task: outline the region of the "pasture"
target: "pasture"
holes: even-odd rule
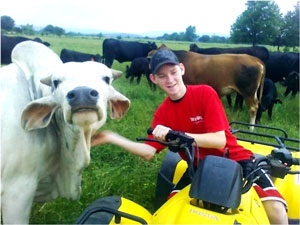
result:
[[[88,168],[83,172],[82,183],[82,193],[80,199],[76,201],[61,199],[55,201],[44,203],[35,203],[33,207],[30,222],[34,224],[60,224],[73,223],[91,202],[100,197],[115,195],[122,196],[134,201],[145,207],[151,212],[153,211],[152,203],[154,196],[156,177],[166,150],[156,156],[151,162],[147,162],[113,145],[104,145],[95,147],[91,151],[91,162]],[[123,71],[123,76],[115,81],[112,85],[119,91],[131,100],[131,106],[128,112],[122,120],[116,121],[108,119],[106,125],[101,130],[109,129],[133,140],[137,137],[142,137],[146,136],[146,130],[151,124],[152,116],[156,108],[165,97],[164,93],[158,89],[153,92],[149,87],[145,77],[142,78],[141,82],[138,86],[135,81],[131,84],[125,77],[126,65],[130,65],[130,62],[124,63],[120,63],[114,61],[112,68]],[[283,95],[285,88],[279,84],[276,84],[278,91],[278,98],[284,101],[282,105],[276,104],[273,110],[272,121],[269,120],[265,111],[261,119],[261,124],[285,129],[291,138],[299,138],[299,92],[294,99],[291,96],[285,97]],[[82,52],[102,55],[102,45],[103,39],[89,38],[44,37],[41,39],[50,43],[53,50],[59,55],[62,48],[66,48]],[[222,98],[223,103],[229,122],[234,121],[249,122],[249,115],[247,107],[244,105],[242,110],[238,110],[228,107],[226,98]],[[158,46],[163,43],[173,50],[189,50],[189,42],[156,42]],[[237,47],[237,45],[206,44],[206,45],[197,43],[199,47]],[[275,49],[267,46],[269,50],[275,51]]]

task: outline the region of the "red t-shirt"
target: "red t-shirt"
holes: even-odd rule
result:
[[[190,133],[199,134],[212,132],[225,131],[226,139],[226,144],[223,149],[205,148],[199,147],[199,155],[200,159],[207,155],[211,155],[222,156],[225,148],[229,149],[229,158],[236,161],[248,159],[254,154],[250,151],[237,144],[236,138],[231,133],[229,124],[221,102],[217,94],[213,88],[207,85],[195,85],[193,86],[187,86],[187,90],[184,97],[178,101],[172,101],[168,96],[163,102],[156,111],[152,123],[152,128],[154,128],[158,125],[163,125],[174,130]],[[166,147],[165,146],[155,142],[144,142],[150,145],[157,149],[157,153]],[[179,153],[183,159],[186,159],[185,154],[183,153]],[[149,135],[149,139],[154,136]],[[195,158],[197,155],[195,152]]]

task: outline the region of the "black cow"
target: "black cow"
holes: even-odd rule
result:
[[[40,39],[40,38],[37,37],[32,40],[43,44],[48,47],[50,46],[50,43],[49,42],[45,42]]]
[[[287,75],[293,71],[299,73],[299,53],[290,52],[286,53],[282,52],[270,52],[269,54],[269,58],[265,64],[266,66],[266,76],[274,82],[283,81],[286,79]]]
[[[146,57],[151,50],[157,49],[155,42],[142,43],[133,41],[125,41],[113,39],[105,39],[103,42],[103,56],[105,65],[109,67],[111,67],[113,63],[114,58],[115,59],[121,63],[127,61],[131,61],[136,58],[141,57]]]
[[[101,56],[98,54],[96,54],[96,55],[79,52],[67,49],[62,49],[60,55],[61,60],[64,62],[64,63],[73,61],[74,62],[94,61],[101,62]]]
[[[257,113],[256,120],[257,122],[260,121],[261,115],[262,117],[262,112],[268,110],[268,114],[270,120],[272,116],[272,112],[274,104],[278,103],[282,104],[282,101],[278,99],[277,98],[277,91],[276,87],[274,83],[271,79],[265,78],[264,82],[263,93],[259,106]]]
[[[299,73],[295,71],[292,71],[292,72],[288,74],[284,82],[285,87],[286,85],[286,90],[284,94],[285,97],[289,95],[290,92],[292,92],[292,94],[293,98],[299,91]]]
[[[155,85],[150,79],[150,70],[149,65],[150,59],[146,57],[138,57],[133,60],[129,68],[128,64],[126,67],[126,78],[129,78],[130,76],[130,82],[134,82],[133,81],[136,76],[137,80],[138,85],[139,85],[142,74],[146,74],[145,75],[148,81],[149,87],[155,89]]]
[[[195,44],[191,44],[190,47],[190,51],[202,54],[212,55],[223,54],[246,54],[257,57],[265,63],[268,59],[269,55],[269,53],[268,49],[262,46],[247,47],[231,48],[200,48]]]
[[[17,36],[11,37],[13,36],[8,36],[1,34],[1,64],[7,64],[11,63],[11,55],[12,49],[19,43],[28,40],[32,40],[43,44],[47,46],[49,46],[51,45],[47,42],[43,42],[40,38],[30,39],[25,37]]]

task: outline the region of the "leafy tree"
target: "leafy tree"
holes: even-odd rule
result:
[[[54,30],[54,34],[58,35],[59,36],[63,35],[64,33],[65,35],[65,30],[62,28],[56,26]]]
[[[15,24],[15,21],[9,16],[3,15],[5,16],[1,16],[1,29],[8,31],[10,31],[14,28]]]
[[[257,44],[269,44],[279,35],[280,31],[280,27],[283,21],[280,12],[278,5],[272,1],[248,1],[246,4],[247,8],[237,19],[235,23],[231,26],[231,30],[230,32],[231,36],[231,40],[236,43],[239,42],[250,43],[254,46]]]
[[[210,42],[215,43],[225,43],[226,42],[226,38],[222,36],[214,35],[212,35],[211,39],[210,37]]]
[[[196,27],[194,26],[190,26],[186,28],[185,37],[185,41],[194,41],[197,37],[196,31]]]
[[[299,46],[299,3],[298,1],[296,5],[294,11],[289,11],[284,17],[284,22],[282,30],[282,41],[285,46],[289,46],[294,48],[297,46]]]
[[[202,42],[206,43],[210,42],[210,36],[208,35],[202,35],[198,40],[200,41],[198,42]]]
[[[33,25],[26,24],[28,25],[21,25],[20,28],[23,34],[28,35],[34,35],[35,33],[34,28],[33,30]]]
[[[51,25],[48,25],[42,30],[42,34],[54,34],[60,36],[64,34],[65,34],[65,30],[62,28],[55,26]]]
[[[179,33],[175,32],[171,34],[168,34],[166,33],[162,36],[156,38],[159,40],[168,40],[185,41],[192,41],[196,39],[197,37],[196,33],[196,29],[195,26],[190,26],[186,28],[186,32],[181,32]]]
[[[17,33],[22,33],[22,29],[19,27],[15,27],[14,26],[13,31]]]

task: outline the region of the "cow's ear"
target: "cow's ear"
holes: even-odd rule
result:
[[[51,87],[52,83],[51,85],[51,81],[52,75],[50,75],[46,77],[41,79],[40,82]]]
[[[21,118],[21,124],[23,128],[27,131],[30,131],[36,129],[47,127],[51,120],[54,113],[59,106],[53,101],[51,96],[46,96],[48,97],[45,97],[29,103],[25,108],[23,111]]]
[[[112,74],[113,78],[113,80],[117,79],[118,78],[122,75],[123,72],[118,70],[111,69]]]
[[[128,110],[130,106],[130,100],[126,97],[114,89],[112,88],[110,95],[111,96],[108,100],[108,101],[110,108],[110,118],[113,119],[117,119],[117,120],[121,119]]]

